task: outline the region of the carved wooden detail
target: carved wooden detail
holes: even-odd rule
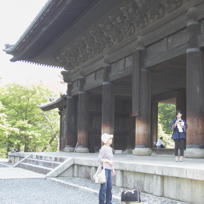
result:
[[[116,79],[116,78],[121,77],[121,74],[126,73],[127,73],[130,68],[131,70],[131,68],[133,65],[133,55],[129,55],[131,56],[128,56],[117,61],[111,64],[110,77],[112,80],[112,77]]]
[[[97,86],[98,85],[102,83],[103,81],[104,70],[102,69],[100,69],[96,71],[91,73],[85,77],[85,81],[84,88],[86,89]]]
[[[181,45],[184,44],[188,41],[188,37],[189,37],[186,29],[183,30],[172,35],[168,37],[167,42],[168,49],[172,49],[173,48]]]
[[[144,28],[169,14],[179,8],[185,3],[192,0],[124,0],[120,6],[114,9],[111,13],[111,15],[107,15],[102,18],[99,22],[89,28],[72,42],[67,45],[62,49],[57,58],[61,65],[68,68],[68,69],[72,69],[80,65],[90,59],[102,53],[106,49],[118,44],[131,36],[135,35]]]

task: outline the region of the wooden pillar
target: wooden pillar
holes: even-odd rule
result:
[[[157,139],[158,135],[158,102],[155,98],[154,101],[152,103],[152,108],[151,115],[152,113],[151,122],[152,122],[151,127],[151,132],[152,137],[150,141],[151,141],[151,146],[154,148],[158,138]]]
[[[186,120],[186,91],[185,89],[182,89],[178,90],[178,92],[176,98],[176,109],[181,111],[183,116],[182,118]]]
[[[65,148],[62,150],[68,152],[73,152],[74,150],[74,140],[75,134],[74,136],[75,131],[74,130],[75,126],[74,124],[76,115],[75,108],[74,99],[71,94],[72,85],[70,81],[68,84],[68,87],[66,101],[66,106],[65,126],[66,144]]]
[[[60,108],[58,114],[59,112],[60,118],[60,134],[58,148],[57,149],[61,151],[61,149],[62,151],[65,145],[64,143],[65,143],[64,135],[65,137],[64,132],[64,121],[63,120],[64,116],[64,112],[63,108]]]
[[[88,147],[88,122],[89,118],[88,117],[88,101],[87,92],[84,91],[84,78],[80,78],[79,81],[79,90],[78,97],[77,116],[77,144],[75,150],[77,152],[84,153],[89,152]]]
[[[186,53],[186,76],[187,74],[186,83],[186,96],[187,122],[188,126],[187,131],[187,149],[184,156],[191,157],[204,157],[204,55],[200,48],[198,43],[198,39],[200,32],[200,24],[197,18],[197,12],[195,8],[191,8],[188,12],[188,20],[187,27],[189,34],[189,40],[188,47]]]
[[[151,117],[151,105],[150,78],[150,74],[148,70],[144,68],[145,52],[144,47],[142,41],[140,41],[139,44],[140,45],[134,55],[134,62],[132,78],[132,114],[134,118],[135,116],[135,149],[133,150],[133,154],[138,155],[151,155],[152,151],[150,147],[150,137],[151,123],[150,125]]]
[[[113,134],[114,128],[114,99],[112,91],[112,84],[109,80],[109,74],[110,68],[109,66],[104,68],[104,74],[103,81],[104,79],[102,86],[102,118],[101,131],[102,135],[104,133],[108,133]]]

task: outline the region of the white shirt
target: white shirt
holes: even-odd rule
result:
[[[184,122],[183,121],[179,123],[177,123],[177,127],[179,132],[183,132]]]
[[[160,139],[159,138],[156,144],[157,147],[161,147],[159,146],[163,145],[163,141]]]

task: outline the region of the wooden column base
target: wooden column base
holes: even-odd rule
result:
[[[185,157],[190,158],[204,158],[204,148],[187,148],[184,154]]]
[[[152,149],[151,148],[141,147],[134,147],[136,148],[132,150],[132,154],[138,156],[150,156],[152,153]]]
[[[82,146],[80,145],[76,147],[74,151],[78,153],[88,153],[89,151],[88,147]]]
[[[66,145],[63,150],[65,152],[74,152],[74,147],[70,146],[71,145]]]

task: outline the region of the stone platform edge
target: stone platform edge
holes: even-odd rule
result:
[[[148,161],[141,162],[143,161],[114,161],[114,166],[116,170],[123,171],[136,172],[140,173],[151,174],[161,176],[174,177],[188,179],[204,181],[204,168],[202,169],[196,168],[192,166],[190,167],[182,166],[182,163],[175,163],[175,165],[161,164],[156,163],[154,164],[146,162]],[[75,156],[76,157],[68,156],[70,157],[62,156],[55,156],[49,155],[49,157],[61,157],[73,159],[73,164],[92,167],[97,167],[98,163],[96,158],[82,158]],[[31,154],[31,152],[17,152],[13,153],[9,153],[9,157],[13,164],[17,162],[21,159],[22,159],[29,154]],[[46,155],[43,156],[47,157]]]

